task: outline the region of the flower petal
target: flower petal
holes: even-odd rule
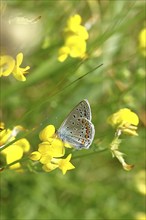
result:
[[[14,68],[15,64],[15,60],[10,56],[0,56],[0,76],[7,76],[11,74]]]

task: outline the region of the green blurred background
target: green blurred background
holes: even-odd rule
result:
[[[144,140],[145,136],[144,130],[145,122],[145,89],[145,59],[141,53],[138,39],[140,31],[144,28],[146,6],[144,1],[117,0],[113,1],[91,0],[56,1],[42,0],[12,0],[6,2],[5,17],[12,19],[21,16],[34,18],[42,16],[35,24],[42,26],[36,33],[34,40],[39,39],[36,47],[32,51],[33,39],[26,45],[15,47],[14,56],[21,51],[25,54],[23,66],[31,66],[26,82],[18,82],[12,76],[1,79],[1,89],[2,119],[5,123],[7,128],[12,128],[19,123],[27,129],[38,128],[35,132],[31,132],[27,137],[31,144],[31,151],[36,150],[39,142],[38,131],[48,124],[54,124],[57,129],[71,109],[84,98],[88,99],[91,106],[93,121],[96,130],[95,139],[91,150],[73,151],[72,163],[77,167],[63,176],[59,169],[49,173],[35,173],[31,172],[19,173],[9,170],[1,172],[1,220],[8,220],[12,219],[19,220],[56,219],[127,219],[140,219],[139,213],[145,213],[145,199],[144,194],[140,192],[140,185],[145,176],[139,178],[139,173],[145,169],[145,144]],[[114,136],[114,131],[106,122],[108,116],[124,107],[128,107],[139,115],[140,121],[138,131],[139,137],[125,137],[120,150],[126,154],[126,160],[131,164],[135,164],[134,170],[128,172],[124,171],[118,161],[112,158],[110,151],[97,152],[93,153],[95,148],[99,150],[108,147]],[[58,50],[63,44],[63,30],[69,17],[77,13],[82,16],[82,24],[88,28],[89,36],[87,43],[87,49],[88,59],[84,60],[69,58],[61,64],[57,60]],[[103,65],[97,69],[93,69],[102,63]],[[82,158],[83,154],[90,154]],[[85,73],[89,73],[80,79]]]

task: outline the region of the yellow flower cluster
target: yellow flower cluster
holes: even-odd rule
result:
[[[28,152],[30,148],[30,145],[27,139],[23,138],[15,142],[7,147],[8,148],[3,149],[5,146],[5,145],[14,140],[18,133],[23,130],[23,127],[19,126],[16,126],[12,129],[14,130],[9,129],[5,129],[4,127],[4,123],[1,123],[0,128],[1,126],[0,137],[0,148],[4,150],[1,151],[1,152],[6,158],[6,162],[7,164],[11,164],[11,163],[16,161],[22,158],[24,153]],[[18,170],[21,166],[22,165],[18,162],[13,165],[10,166],[10,169],[16,169]]]
[[[0,56],[0,77],[3,76],[9,76],[10,74],[14,74],[13,75],[17,80],[22,81],[26,81],[26,77],[24,75],[28,73],[27,70],[28,70],[31,68],[28,66],[24,68],[20,67],[21,63],[22,65],[23,57],[23,53],[19,53],[16,57],[16,60],[14,60],[14,58],[10,56],[6,55],[4,55]]]
[[[146,57],[146,28],[144,28],[140,31],[139,36],[139,46],[140,50],[144,57],[145,55]]]
[[[108,123],[112,125],[113,127],[117,127],[118,130],[124,133],[131,135],[136,136],[138,135],[136,131],[137,130],[137,126],[139,122],[139,119],[137,115],[129,109],[127,108],[123,108],[125,109],[121,109],[117,112],[111,115],[108,119]]]
[[[52,125],[48,125],[40,132],[39,137],[42,142],[39,145],[38,151],[35,151],[31,153],[30,158],[31,160],[38,161],[43,165],[42,167],[44,171],[49,172],[57,168],[61,169],[63,174],[65,174],[67,171],[75,168],[70,161],[72,155],[70,153],[66,158],[62,158],[65,154],[65,147],[72,147],[66,145],[56,136],[55,131],[55,127]]]
[[[135,166],[127,164],[123,158],[124,154],[118,150],[121,142],[121,139],[119,139],[120,135],[123,133],[130,135],[136,136],[138,135],[136,131],[137,130],[137,126],[139,122],[139,119],[137,115],[129,109],[127,108],[123,108],[125,109],[121,109],[117,112],[111,115],[108,119],[108,123],[114,127],[116,127],[116,133],[114,138],[110,145],[110,147],[113,157],[116,157],[122,165],[123,167],[126,171],[129,171]]]
[[[86,57],[86,40],[87,40],[89,36],[87,31],[85,27],[81,25],[82,19],[80,15],[77,14],[69,18],[68,22],[67,20],[67,25],[64,30],[64,35],[65,41],[64,46],[62,46],[59,50],[58,60],[61,62],[63,62],[68,58],[66,57],[70,56],[73,58],[82,58]]]

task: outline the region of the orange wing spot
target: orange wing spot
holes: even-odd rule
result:
[[[81,139],[83,140],[81,142],[84,146],[85,140]]]

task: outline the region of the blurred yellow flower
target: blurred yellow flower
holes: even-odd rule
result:
[[[69,55],[72,57],[76,58],[77,57],[81,57],[82,59],[85,55],[86,49],[86,44],[85,39],[84,41],[81,37],[74,35],[71,36],[67,38],[65,43],[66,47],[68,47],[70,51],[69,50]]]
[[[11,131],[11,129],[5,129],[4,124],[2,121],[1,124],[3,127],[4,128],[0,130],[0,148],[4,147],[3,146],[11,141],[15,140],[16,135],[25,128],[23,128],[23,127],[19,125],[14,127]]]
[[[80,37],[85,40],[87,40],[89,37],[89,35],[85,27],[81,25],[81,23],[82,19],[80,15],[76,14],[76,15],[70,17],[67,22],[67,25],[64,30],[66,38],[67,37],[69,36],[67,35],[72,35],[74,34]]]
[[[144,170],[143,170],[139,171],[139,172],[135,174],[135,185],[137,189],[141,194],[146,195],[146,184],[145,180],[146,176],[146,171]]]
[[[89,36],[87,31],[85,27],[81,25],[81,20],[82,20],[80,15],[77,14],[69,18],[68,22],[67,20],[67,25],[64,30],[64,35],[65,41],[64,46],[62,46],[59,50],[58,60],[61,62],[65,61],[68,56],[70,56],[73,58],[85,58],[86,56],[86,40],[87,40]]]
[[[12,130],[8,129],[3,129],[2,131],[1,129],[0,136],[0,147],[2,148],[4,145],[5,144],[9,141],[9,142],[15,139],[15,138],[11,136],[12,132]]]
[[[10,56],[0,56],[0,76],[7,76],[11,74],[14,68],[15,64],[15,60]]]
[[[9,164],[22,158],[24,152],[28,152],[30,148],[30,145],[28,141],[24,138],[23,138],[19,140],[14,143],[3,150],[0,152],[5,155],[6,159],[6,163]],[[21,164],[19,163],[15,163],[14,165],[10,166],[10,169],[17,169],[21,167]]]
[[[145,55],[146,57],[146,28],[144,28],[140,31],[139,36],[139,47],[144,57]]]
[[[2,149],[1,153],[6,157],[6,163],[9,164],[22,158],[22,157],[24,153],[29,151],[30,147],[30,145],[28,141],[24,138],[21,139],[17,141],[5,148],[4,149],[5,145],[14,140],[17,134],[24,129],[23,127],[19,125],[14,127],[11,131],[11,129],[5,129],[4,127],[4,123],[1,122],[2,126],[3,124],[3,128],[0,132],[0,148]],[[17,163],[11,166],[10,165],[10,169],[17,169],[21,167],[20,163]]]
[[[111,115],[108,119],[108,123],[114,127],[117,127],[117,129],[127,134],[131,135],[136,136],[138,135],[136,131],[138,123],[139,123],[139,119],[137,115],[129,109],[127,108],[123,108],[125,109],[121,109],[117,112]]]
[[[146,220],[146,214],[143,212],[138,212],[137,214],[136,212],[135,219],[136,220]]]
[[[20,65],[22,64],[23,58],[23,53],[19,53],[16,58],[16,62],[11,56],[4,55],[6,56],[0,56],[0,77],[3,76],[7,76],[11,74],[13,74],[13,75],[17,80],[22,81],[26,81],[26,77],[24,75],[28,73],[27,70],[31,68],[28,66],[24,68],[21,68]]]
[[[31,68],[28,66],[24,68],[21,68],[20,65],[22,64],[23,58],[23,54],[21,53],[19,53],[16,58],[16,61],[15,66],[12,72],[14,77],[18,80],[21,81],[26,81],[26,77],[24,75],[28,73],[27,70]]]
[[[65,159],[59,159],[65,155],[65,147],[71,147],[64,143],[59,139],[55,133],[55,127],[52,125],[48,125],[40,132],[39,136],[42,141],[43,142],[39,144],[38,151],[35,151],[30,154],[30,159],[34,161],[39,161],[42,165],[43,163],[42,169],[47,172],[49,172],[57,168],[60,168],[62,171],[64,175],[68,169],[73,169],[74,166],[68,161],[71,159],[71,156],[70,156]]]
[[[5,126],[4,122],[0,122],[0,131],[4,130]]]

